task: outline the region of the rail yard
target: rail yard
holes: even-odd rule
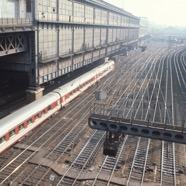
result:
[[[186,172],[185,145],[163,141],[125,135],[121,137],[118,143],[118,150],[115,157],[103,155],[103,148],[106,135],[106,131],[93,130],[88,125],[88,118],[91,112],[98,113],[105,115],[116,115],[126,118],[131,118],[175,125],[183,125],[185,120],[186,88],[186,54],[184,46],[180,46],[176,45],[172,46],[165,43],[149,43],[147,51],[142,52],[138,49],[129,52],[128,56],[117,56],[115,63],[115,69],[97,83],[84,92],[37,128],[35,129],[9,149],[0,155],[0,185],[62,185],[66,186],[77,185],[136,185],[165,185],[169,186],[174,185],[186,185]],[[99,101],[95,99],[95,90],[103,90],[107,92],[107,99]]]

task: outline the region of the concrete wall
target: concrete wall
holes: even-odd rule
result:
[[[56,44],[57,42],[57,37],[56,33],[57,35],[55,28],[42,28],[44,29],[40,29],[39,34],[39,56],[40,56],[39,60],[42,61],[51,59],[51,60],[56,58],[57,52]]]
[[[0,0],[0,19],[3,18],[31,18],[31,12],[27,12],[26,5],[26,3],[29,3],[29,1],[23,0]]]

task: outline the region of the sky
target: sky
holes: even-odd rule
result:
[[[105,1],[110,3],[123,9],[137,16],[148,17],[149,21],[151,21],[157,24],[159,24],[167,26],[185,26],[186,28],[186,0],[105,0]]]

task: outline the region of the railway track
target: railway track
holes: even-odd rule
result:
[[[175,115],[174,111],[174,107],[173,94],[174,94],[172,82],[172,72],[170,58],[167,64],[166,82],[165,89],[165,95],[163,116],[164,118],[164,122],[166,122],[167,118],[169,119],[169,123],[173,123],[174,125],[174,115]],[[146,162],[147,154],[149,147],[150,140],[148,140],[148,145],[144,145],[147,147],[143,148],[143,144],[141,148],[140,149],[138,145],[136,151],[135,155],[136,155],[134,159],[133,162],[130,174],[129,173],[129,178],[127,182],[127,186],[129,184],[131,176],[134,172],[132,171],[135,166],[135,159],[140,160],[141,165],[141,169],[138,173],[138,175],[140,171],[140,176],[134,176],[135,179],[139,179],[142,186],[143,182],[143,177],[140,180],[141,175],[141,173],[144,177],[144,172],[146,164],[142,162]],[[172,171],[171,177],[169,174],[169,180],[171,180],[168,184],[170,186],[170,182],[174,185],[176,184],[175,171],[176,173],[175,162],[175,153],[174,144],[172,144],[172,149],[170,154],[172,155],[172,160],[169,165],[167,161],[162,161],[162,165],[165,167],[169,166]],[[137,94],[136,98],[131,97],[133,98],[132,107],[131,105],[126,117],[129,116],[129,112],[131,112],[130,110],[132,110],[135,104],[139,104],[138,105],[138,109],[135,108],[135,111],[141,110],[142,112],[144,108],[140,109],[139,110],[139,105],[143,102],[144,102],[144,98],[145,94],[141,93],[141,96],[139,91],[138,89]],[[148,99],[148,103],[147,111],[150,107],[148,106],[151,104],[151,100],[149,100],[149,91],[147,95]],[[142,97],[140,103],[137,103],[136,99],[139,95]],[[139,152],[142,152],[143,156],[143,159],[141,156],[136,158],[137,155],[138,157]],[[162,159],[167,159],[165,158],[166,154],[162,153]],[[166,147],[162,147],[162,152],[166,151]],[[145,120],[147,120],[147,116],[148,112],[147,112],[146,113]],[[166,183],[165,180],[162,178],[164,181],[163,185],[167,184]],[[135,112],[136,114],[135,113],[135,117],[136,119],[137,112]],[[140,113],[140,116],[143,117],[143,114]],[[129,118],[132,117],[132,113],[131,113]],[[158,101],[155,105],[157,106]],[[172,58],[174,56],[171,56],[171,60]],[[124,104],[124,101],[121,103]],[[161,114],[159,117],[160,117],[161,120]],[[145,148],[145,152],[144,154],[144,150]],[[117,117],[116,115],[113,116]],[[138,139],[141,140],[141,138]],[[162,95],[162,90],[161,93]],[[127,105],[126,103],[125,106]],[[120,108],[122,107],[121,105]],[[155,114],[154,117],[155,119]],[[168,165],[165,164],[167,163]]]
[[[147,159],[149,151],[149,148],[151,140],[139,137],[137,142],[137,146],[136,149],[132,163],[128,177],[126,184],[126,185],[130,185],[135,184],[132,182],[131,184],[131,180],[137,180],[142,185],[144,180],[145,170],[146,172]],[[145,82],[144,80],[140,88],[134,97],[132,104],[133,107],[136,102],[139,104],[136,107],[136,112],[133,117],[135,118],[139,115],[141,120],[142,119],[147,120],[149,115],[150,104],[152,99],[152,96],[156,87],[157,76],[156,76],[151,96],[149,96],[149,89],[148,91],[150,80],[151,80],[154,73],[155,66],[154,67],[153,63],[146,74],[145,80],[148,79],[148,82],[145,86]],[[147,108],[146,112],[143,111],[145,107],[144,106],[144,102],[147,98],[148,104],[146,107]],[[132,107],[128,110],[128,114],[127,112],[126,117],[128,117],[130,112],[131,112]],[[138,113],[141,107],[141,110],[140,114],[138,114]],[[158,69],[158,73],[160,68],[160,66],[159,64]],[[149,73],[150,75],[150,76],[148,75]],[[138,98],[141,97],[140,99]],[[152,72],[151,70],[152,68]]]
[[[105,175],[109,178],[107,178],[107,183],[104,184],[109,186],[112,181],[113,176],[115,172],[118,168],[119,164],[122,162],[122,158],[123,150],[124,148],[128,137],[126,137],[122,143],[120,143],[116,157],[114,157],[104,156],[103,161],[102,159],[102,164],[92,184],[92,186],[97,185],[99,185],[99,180],[101,180]]]
[[[0,158],[0,179],[1,185],[12,181],[12,185],[43,185],[49,183],[52,185],[118,185],[147,185],[147,180],[153,183],[164,185],[176,185],[179,179],[176,178],[177,166],[175,161],[179,158],[179,154],[175,154],[175,144],[164,142],[160,143],[155,141],[142,138],[133,138],[126,136],[120,144],[118,152],[116,157],[102,156],[102,148],[105,137],[105,133],[100,131],[93,131],[87,127],[86,120],[88,116],[91,103],[95,101],[94,94],[95,89],[107,90],[108,96],[107,100],[102,106],[97,108],[96,112],[101,112],[106,115],[109,114],[119,117],[138,118],[145,120],[160,121],[176,124],[177,118],[175,114],[176,107],[175,104],[178,98],[175,97],[175,86],[180,87],[183,98],[186,65],[185,58],[186,53],[181,50],[173,51],[170,55],[170,50],[165,47],[160,49],[161,52],[156,48],[140,57],[136,56],[137,51],[133,52],[134,57],[128,55],[124,61],[121,57],[116,66],[116,72],[111,73],[104,81],[103,86],[99,82],[97,87],[92,87],[83,95],[76,99],[54,117],[49,120],[11,149],[4,153]],[[4,158],[8,158],[9,163],[3,163]],[[152,159],[151,154],[156,154],[156,158]],[[110,110],[107,112],[103,109]],[[156,152],[153,148],[157,148]]]
[[[60,128],[59,123],[61,122],[57,121],[54,125],[51,125],[53,126],[49,128],[46,132],[41,134],[40,137],[33,142],[31,141],[33,140],[29,140],[33,143],[29,144],[28,149],[30,146],[34,146],[33,145],[37,147],[38,146],[40,147],[37,149],[39,149],[45,145],[45,144],[49,145],[48,144],[47,142],[53,137],[49,135],[52,133],[49,134],[49,130],[51,132],[55,131],[59,131],[59,126]],[[14,158],[15,159],[19,157],[20,155],[20,152],[18,152],[19,155]],[[10,174],[5,180],[9,178],[12,174]],[[77,104],[76,107],[74,107],[71,111],[71,113],[73,109],[74,111],[74,108],[77,108]],[[26,148],[23,152],[23,153],[26,152],[27,149]],[[32,153],[34,154],[33,155],[37,152],[36,151]],[[20,166],[25,163],[24,161]],[[4,169],[0,170],[2,172],[3,170]],[[28,160],[30,157],[32,156],[28,157]],[[44,137],[44,139],[41,138]],[[88,97],[90,96],[89,94]],[[84,100],[86,100],[85,98]],[[91,101],[93,101],[92,99]],[[78,105],[80,105],[79,103]],[[54,134],[53,136],[55,136]],[[55,128],[56,127],[58,128]],[[41,139],[43,140],[40,140]]]

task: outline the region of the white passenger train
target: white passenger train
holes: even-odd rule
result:
[[[58,88],[39,99],[27,105],[4,118],[0,120],[0,154],[10,147],[12,145],[25,136],[28,132],[32,130],[38,126],[57,111],[63,107],[68,103],[75,98],[92,85],[107,74],[114,69],[114,61],[110,61],[105,63],[86,73],[82,75],[68,83]]]

